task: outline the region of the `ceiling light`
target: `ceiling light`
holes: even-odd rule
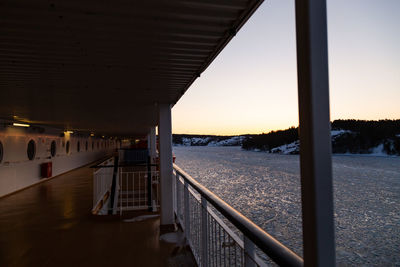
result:
[[[30,125],[29,124],[17,123],[13,123],[13,126],[22,127],[30,127]]]

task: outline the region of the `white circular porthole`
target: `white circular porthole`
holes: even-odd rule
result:
[[[29,160],[34,160],[36,152],[36,144],[34,140],[30,140],[27,147],[27,155]]]

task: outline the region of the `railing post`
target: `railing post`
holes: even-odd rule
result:
[[[174,216],[176,215],[176,211],[177,207],[176,204],[177,204],[176,200],[177,202],[176,195],[176,174],[173,170],[172,175],[172,186],[173,202],[173,212]]]
[[[151,127],[150,129],[149,140],[149,148],[151,160],[152,165],[153,164],[155,163],[154,160],[155,159],[157,155],[156,149],[156,131],[155,127]]]
[[[255,246],[253,242],[245,236],[244,237],[244,249],[245,263],[245,267],[254,267],[256,266],[255,261],[255,255],[256,257],[255,250]]]
[[[185,179],[184,182],[184,220],[185,228],[184,230],[187,241],[190,241],[190,216],[189,197],[189,193],[188,184]]]
[[[153,210],[152,203],[152,180],[151,163],[151,158],[149,155],[147,158],[147,193],[148,197],[147,201],[148,205],[148,211],[152,211]]]
[[[95,206],[98,198],[97,194],[98,188],[97,176],[95,170],[93,173],[94,184],[93,189],[93,207]]]
[[[176,186],[176,214],[178,222],[179,223],[181,223],[180,213],[181,205],[180,201],[181,199],[179,187],[180,183],[179,177],[179,173],[177,171],[176,174],[176,178],[175,176]]]
[[[118,183],[121,188],[120,189],[122,192],[122,175],[124,174],[120,173],[119,172],[118,179]],[[120,214],[121,217],[122,215],[122,203],[121,203],[119,208]],[[122,200],[122,197],[117,196],[119,197],[118,199],[119,203],[121,198]]]
[[[201,197],[201,203],[202,207],[201,218],[201,227],[202,229],[201,234],[202,232],[201,239],[202,257],[201,264],[202,262],[202,267],[206,267],[208,264],[208,222],[207,201],[202,195]]]

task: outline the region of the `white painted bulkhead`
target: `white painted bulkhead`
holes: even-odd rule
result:
[[[119,141],[101,138],[76,136],[75,134],[62,133],[62,131],[52,130],[46,130],[41,133],[28,128],[6,127],[0,129],[0,141],[3,149],[3,157],[0,156],[0,197],[13,192],[24,188],[39,182],[46,178],[41,178],[41,163],[52,162],[52,177],[56,176],[100,159],[110,154],[121,145]],[[32,139],[35,143],[36,151],[33,160],[28,159],[28,144]],[[53,157],[51,154],[51,144],[54,140],[56,149]]]

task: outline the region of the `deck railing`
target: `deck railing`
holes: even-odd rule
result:
[[[199,266],[265,266],[266,262],[257,255],[256,251],[260,253],[263,258],[269,259],[282,266],[303,266],[303,259],[297,255],[267,233],[243,215],[234,209],[174,164],[175,190],[175,196],[174,207],[177,220],[183,229],[187,240],[191,248],[196,261]]]
[[[114,157],[108,159],[97,165],[98,167],[93,173],[93,211],[97,211],[101,207],[103,203],[110,194],[111,190],[113,175],[113,168],[104,166],[110,166],[114,165]]]
[[[156,211],[160,206],[159,179],[159,171],[156,170],[156,166],[144,164],[125,164],[119,165],[119,161],[114,157],[104,161],[101,163],[92,167],[95,169],[93,173],[93,205],[92,214],[121,214],[125,211],[144,210]]]
[[[174,164],[173,174],[175,179],[174,209],[178,222],[183,229],[196,261],[199,266],[266,266],[269,259],[282,266],[303,266],[303,259],[297,255],[267,233],[243,215],[234,209]],[[117,169],[118,182],[116,187],[118,203],[115,207],[121,215],[123,211],[143,209],[153,209],[160,206],[159,187],[159,172],[155,170],[139,171],[124,166]],[[114,168],[109,167],[114,165],[114,159],[112,158],[97,166],[100,168],[94,171],[94,195],[93,204],[94,210],[111,192]]]
[[[144,171],[139,171],[131,170],[127,167],[119,167],[119,180],[118,184],[119,188],[118,193],[118,210],[121,215],[123,211],[142,210],[147,209],[154,210],[160,207],[159,188],[159,171],[154,170]]]

